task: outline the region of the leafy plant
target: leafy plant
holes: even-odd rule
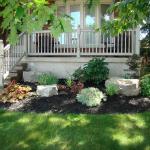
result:
[[[3,92],[2,92],[0,96],[0,100],[4,102],[13,102],[11,103],[16,102],[20,100],[24,100],[23,99],[28,97],[32,95],[29,95],[29,92],[33,89],[29,86],[27,86],[16,84],[17,83],[13,81],[6,87],[8,88],[5,88]]]
[[[65,83],[66,83],[67,87],[71,88],[71,87],[73,84],[73,80],[70,78],[68,78]]]
[[[112,96],[116,94],[118,94],[119,90],[118,86],[114,84],[108,84],[106,87],[106,91],[107,95]]]
[[[49,27],[53,36],[57,37],[63,32],[70,32],[71,30],[71,20],[69,16],[67,15],[57,16],[56,14],[57,8],[56,4],[52,3],[49,6],[49,2],[46,0],[33,0],[29,1],[25,0],[21,1],[15,0],[12,1],[8,0],[0,0],[0,4],[1,10],[0,17],[2,17],[1,24],[1,28],[4,30],[9,31],[8,38],[9,42],[14,44],[17,42],[18,36],[18,31],[21,32],[26,32],[30,33],[37,30],[42,30],[43,24],[44,26],[46,22],[50,27]],[[34,17],[34,22],[33,20]]]
[[[150,74],[148,74],[142,77],[140,82],[141,90],[141,94],[144,96],[150,96]]]
[[[71,91],[73,94],[77,94],[78,93],[84,88],[84,84],[80,82],[74,82],[74,83],[71,87]]]
[[[50,73],[51,74],[44,73],[40,75],[37,77],[37,79],[39,84],[42,85],[48,85],[57,84],[58,80],[56,76]]]
[[[98,84],[103,81],[107,79],[109,74],[109,70],[107,66],[109,64],[103,60],[105,60],[104,58],[100,59],[102,58],[95,58],[91,60],[84,66],[84,72],[85,72],[84,76],[86,80],[92,81],[97,84]]]
[[[89,107],[100,105],[102,101],[103,98],[105,97],[103,93],[96,88],[91,87],[89,88],[82,89],[80,93],[78,94],[77,95],[77,101],[87,106],[91,106]]]
[[[109,74],[109,70],[107,66],[109,64],[103,60],[105,60],[104,58],[100,59],[102,58],[93,58],[93,59],[88,62],[88,63],[84,65],[83,70],[81,67],[77,69],[73,75],[75,79],[77,79],[81,81],[91,81],[95,83],[96,84],[98,84],[103,81],[107,79]]]

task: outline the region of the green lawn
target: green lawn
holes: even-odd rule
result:
[[[150,112],[143,113],[139,114],[125,115],[70,115],[63,115],[26,113],[7,112],[0,109],[0,150],[150,150]]]

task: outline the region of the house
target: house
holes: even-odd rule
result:
[[[41,31],[37,31],[30,34],[21,33],[18,43],[14,46],[9,46],[7,45],[4,49],[4,68],[3,73],[5,78],[8,76],[10,71],[21,61],[28,63],[29,70],[37,71],[41,71],[52,72],[60,78],[64,78],[72,74],[75,69],[87,62],[94,57],[105,57],[107,62],[109,62],[110,76],[124,76],[124,69],[127,69],[126,62],[127,58],[133,54],[139,54],[139,46],[140,48],[139,39],[139,28],[129,30],[125,32],[114,37],[110,35],[106,35],[101,32],[95,32],[93,26],[101,26],[103,19],[110,19],[111,17],[115,17],[115,13],[113,14],[107,14],[106,11],[109,6],[113,0],[101,0],[99,4],[90,12],[85,3],[86,0],[68,0],[66,4],[64,4],[63,0],[54,0],[58,7],[57,15],[64,13],[68,14],[73,18],[72,25],[73,31],[70,33],[62,33],[58,38],[54,38],[51,34],[50,31],[45,28]]]

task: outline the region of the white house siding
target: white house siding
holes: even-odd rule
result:
[[[86,63],[93,58],[86,57],[82,57],[78,58],[74,57],[26,57],[28,58],[24,58],[23,62],[27,62],[28,64],[28,68],[33,71],[38,72],[51,72],[55,74],[59,78],[66,78],[72,74],[78,67],[82,66]],[[110,73],[110,77],[119,76],[119,77],[123,77],[125,74],[124,69],[127,69],[128,67],[126,64],[127,58],[123,57],[124,58],[120,58],[108,57],[107,59],[106,57],[106,62],[110,63],[109,64]]]

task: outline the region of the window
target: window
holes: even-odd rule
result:
[[[96,18],[95,15],[95,9],[89,9],[86,5],[85,7],[85,27],[88,28],[93,28],[95,25]]]
[[[72,23],[73,29],[77,29],[77,28],[80,24],[80,5],[72,5],[74,6],[70,6],[70,14],[73,19],[71,22]]]
[[[108,4],[102,4],[101,7],[101,13],[100,11],[101,16],[100,21],[102,24],[103,20],[107,20],[105,21],[110,20],[111,16],[111,14],[109,14],[106,12],[110,5]]]

